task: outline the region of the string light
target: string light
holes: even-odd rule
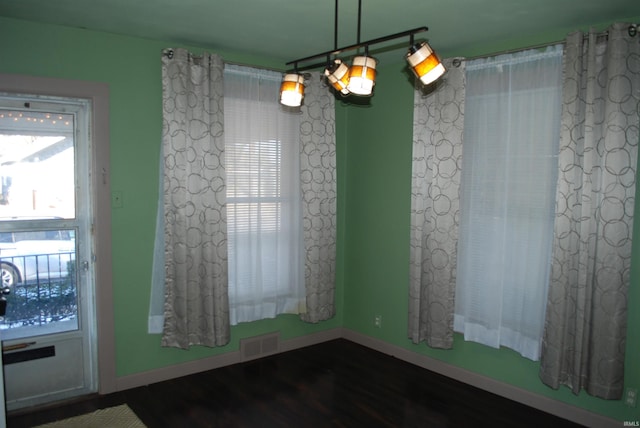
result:
[[[16,124],[22,121],[26,121],[30,126],[39,125],[45,126],[49,125],[59,127],[59,126],[70,127],[73,122],[70,115],[53,115],[49,113],[26,112],[12,112],[10,111],[6,113],[0,113],[0,120],[4,119],[12,122]]]

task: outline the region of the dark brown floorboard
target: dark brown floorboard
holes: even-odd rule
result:
[[[30,427],[111,406],[126,403],[149,428],[172,427],[383,427],[519,427],[550,427],[559,428],[580,426],[565,420],[461,383],[345,340],[337,340],[257,360],[103,396],[87,397],[45,408],[13,412],[8,417],[8,428]]]

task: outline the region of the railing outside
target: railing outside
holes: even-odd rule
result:
[[[29,326],[39,326],[47,324],[76,318],[77,310],[77,299],[75,253],[61,253],[55,254],[12,257],[0,257],[0,263],[8,263],[20,270],[21,280],[10,286],[11,292],[6,296],[7,302],[7,312],[0,325],[0,329],[6,329]]]

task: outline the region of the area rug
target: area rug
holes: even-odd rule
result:
[[[138,418],[134,412],[125,404],[114,407],[101,409],[94,412],[42,425],[36,428],[147,428]]]

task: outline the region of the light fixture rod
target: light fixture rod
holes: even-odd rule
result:
[[[321,57],[325,58],[332,55],[336,55],[346,51],[358,49],[363,47],[377,44],[403,37],[412,36],[415,34],[428,31],[428,27],[425,26],[373,39],[361,43],[359,42],[356,44],[339,48],[310,56],[287,62],[286,65],[297,64]],[[326,61],[321,63],[297,68],[298,71],[302,71],[311,69],[326,65]]]
[[[357,43],[360,44],[361,40],[360,36],[361,34],[361,18],[362,4],[362,0],[359,0],[358,3],[358,13],[357,32]]]
[[[335,0],[334,22],[334,49],[335,51],[338,47],[338,1],[340,0]]]

